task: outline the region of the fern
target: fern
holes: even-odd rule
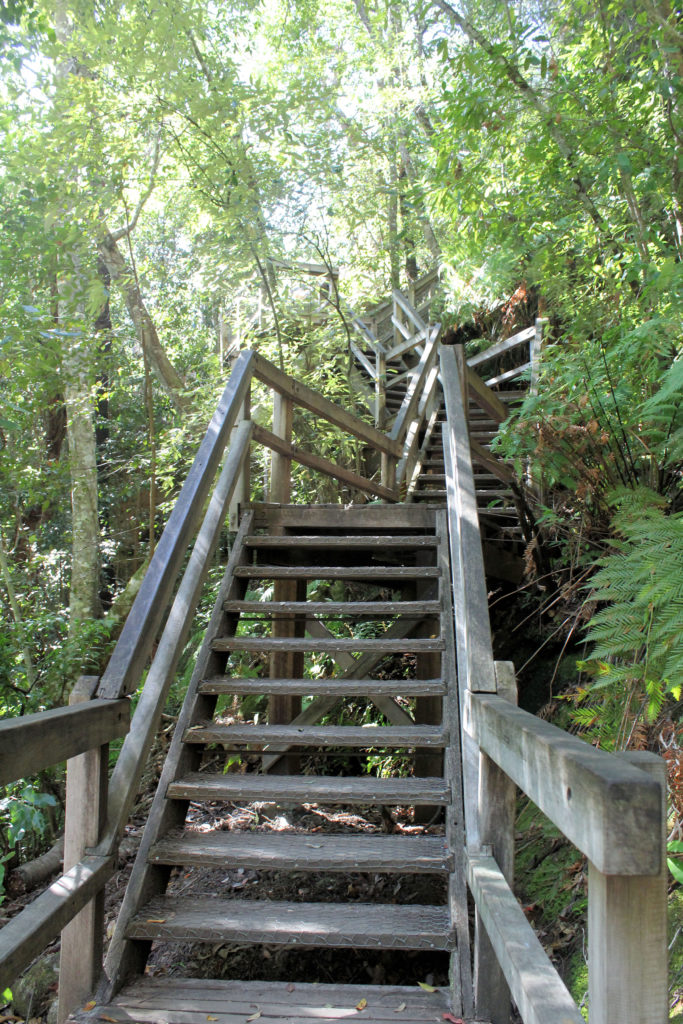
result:
[[[651,722],[657,717],[668,693],[679,699],[683,678],[683,513],[667,515],[664,498],[645,488],[619,491],[614,497],[617,510],[612,525],[619,536],[615,551],[602,559],[591,583],[591,601],[602,605],[590,622],[586,637],[594,643],[586,666],[595,678],[593,689],[632,687]]]

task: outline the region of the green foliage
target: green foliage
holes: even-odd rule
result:
[[[2,894],[6,863],[17,853],[23,849],[34,850],[48,827],[49,820],[45,812],[49,808],[54,808],[58,802],[52,794],[40,792],[35,782],[21,782],[6,788],[4,798],[0,799],[0,821],[2,825],[2,844],[0,848],[0,904],[4,898]]]

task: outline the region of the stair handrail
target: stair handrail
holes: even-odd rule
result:
[[[471,460],[458,363],[452,347],[442,347],[441,375],[446,407],[444,447],[452,579],[455,600],[458,683],[463,733],[463,780],[469,884],[478,912],[475,934],[475,1015],[494,1021],[509,1020],[511,993],[526,1024],[553,1021],[578,1024],[584,1019],[526,919],[511,889],[514,866],[515,791],[518,785],[589,860],[589,1003],[591,1024],[660,1024],[668,1018],[666,926],[666,777],[663,759],[646,753],[619,755],[604,752],[517,707],[513,665],[494,662]]]

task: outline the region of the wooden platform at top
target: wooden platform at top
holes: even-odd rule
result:
[[[128,985],[110,1004],[75,1013],[70,1019],[81,1024],[98,1024],[102,1020],[125,1024],[206,1024],[206,1020],[220,1024],[240,1024],[257,1020],[262,1024],[302,1024],[307,1021],[325,1024],[353,1019],[363,1024],[441,1024],[449,1010],[447,991],[430,992],[416,986],[399,986],[299,984],[143,977]],[[485,1024],[469,1021],[465,1024]]]

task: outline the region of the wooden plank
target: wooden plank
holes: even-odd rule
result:
[[[223,868],[229,864],[231,868],[252,868],[260,870],[304,871],[369,871],[383,873],[431,873],[448,871],[452,861],[445,839],[439,836],[327,835],[316,833],[294,835],[283,833],[251,833],[218,831],[209,833],[187,832],[166,837],[152,847],[149,856],[150,862],[171,865],[199,865]]]
[[[469,444],[455,354],[451,348],[444,347],[441,353],[442,381],[449,426],[444,435],[444,453],[446,464],[448,517],[455,604],[458,610],[456,621],[456,638],[459,683],[461,690],[461,714],[464,690],[496,691],[486,583]]]
[[[108,804],[108,818],[105,842],[110,843],[108,852],[114,852],[136,795],[140,778],[157,731],[177,666],[193,624],[193,620],[221,533],[224,527],[228,506],[249,450],[251,422],[242,422],[234,445],[228,453],[199,531],[186,569],[175,597],[137,705],[131,728],[120,752],[110,782]]]
[[[503,383],[520,377],[532,369],[532,365],[529,360],[528,362],[521,364],[517,367],[512,368],[500,374],[490,378],[485,381],[486,387],[493,387]]]
[[[275,390],[293,399],[295,403],[307,409],[350,434],[380,450],[396,456],[400,455],[400,447],[383,433],[301,383],[294,380],[259,355],[254,355],[254,376]]]
[[[376,549],[395,549],[432,548],[437,546],[437,539],[432,534],[404,536],[380,535],[375,534],[339,536],[327,535],[289,535],[272,536],[254,535],[247,539],[246,546],[250,548],[292,548],[301,547],[308,548],[335,549],[346,548],[354,550],[367,548]]]
[[[393,602],[381,601],[291,601],[281,602],[271,601],[234,601],[226,602],[225,611],[253,615],[274,616],[285,613],[306,613],[307,617],[318,615],[325,617],[387,617],[404,616],[417,617],[439,613],[439,603],[435,601],[406,601],[398,600]]]
[[[523,1020],[528,1024],[583,1024],[583,1017],[526,919],[493,856],[469,856],[468,880],[474,899]]]
[[[390,653],[437,651],[443,650],[443,640],[415,639],[401,640],[377,638],[348,638],[278,637],[243,637],[218,637],[213,641],[212,648],[216,651],[233,651],[237,650],[261,652],[280,651],[329,652],[343,652],[354,653],[362,651]]]
[[[420,330],[413,335],[405,326],[400,324],[393,316],[392,321],[399,328],[405,339],[387,352],[387,360],[394,359],[403,356],[406,352],[410,351],[426,339],[428,330]]]
[[[315,565],[303,566],[254,565],[245,565],[238,568],[235,573],[238,578],[253,579],[304,579],[315,580],[330,579],[370,581],[377,580],[408,580],[425,577],[437,577],[439,573],[438,569],[431,567],[373,566],[319,566]]]
[[[479,833],[481,845],[489,848],[508,885],[511,889],[514,881],[514,843],[517,789],[515,785],[493,760],[482,752],[480,756],[478,805]],[[511,1011],[510,990],[501,964],[494,949],[478,909],[475,918],[474,964],[475,1004],[478,1015],[495,1022],[509,1020]],[[497,695],[515,705],[517,704],[517,690],[514,667],[511,662],[495,662]]]
[[[365,999],[361,1020],[367,1024],[396,1024],[396,1013],[405,1017],[409,1024],[435,1024],[450,1009],[445,991],[428,992],[414,986],[343,985],[296,983],[250,982],[165,977],[137,979],[118,994],[112,1003],[97,1005],[92,1010],[79,1012],[73,1019],[83,1023],[98,1024],[104,1017],[123,1022],[138,1021],[142,1024],[206,1024],[207,1015],[220,1024],[242,1024],[257,1012],[265,1024],[300,1024],[304,1021],[325,1024],[336,1023],[358,1015],[357,1005]]]
[[[130,703],[127,699],[115,700],[95,699],[82,704],[45,711],[0,721],[0,785],[31,776],[46,768],[109,742],[126,734],[130,724]]]
[[[365,371],[371,380],[376,380],[376,371],[372,364],[359,347],[352,341],[350,343],[350,350],[353,355],[363,367]]]
[[[466,727],[478,744],[589,859],[602,873],[612,875],[657,875],[661,867],[660,812],[660,787],[642,772],[613,755],[595,748],[589,744],[491,694],[469,693]]]
[[[399,307],[413,324],[418,331],[427,332],[428,326],[417,312],[413,306],[399,289],[394,288],[392,291],[392,297],[393,303]]]
[[[255,511],[254,528],[264,527],[271,529],[275,525],[290,529],[331,529],[347,531],[362,530],[373,532],[391,530],[412,530],[423,532],[434,528],[434,511],[401,504],[391,505],[373,504],[352,506],[332,505],[293,505],[282,507],[259,503],[249,506]]]
[[[195,531],[234,423],[249,388],[255,357],[254,352],[244,350],[238,357],[228,382],[173,509],[101,681],[98,695],[107,698],[119,697],[133,692],[137,687],[143,667],[156,640],[157,632],[170,597],[190,539]]]
[[[447,909],[435,906],[402,906],[383,904],[330,904],[216,899],[211,897],[171,897],[153,899],[129,925],[129,937],[165,941],[222,941],[310,946],[370,948],[447,949],[450,943],[450,928]]]
[[[0,985],[2,990],[14,983],[23,970],[58,936],[62,930],[102,888],[113,873],[114,857],[87,856],[54,882],[30,904],[6,924],[0,931]]]
[[[370,776],[276,776],[252,774],[233,774],[192,772],[168,784],[167,797],[171,799],[202,801],[259,801],[268,800],[283,803],[315,803],[325,805],[380,805],[449,804],[451,797],[449,785],[442,779],[410,778],[381,778]]]
[[[304,450],[278,437],[273,432],[254,424],[253,433],[255,441],[288,458],[323,474],[334,478],[352,488],[374,494],[387,500],[398,500],[396,491],[370,480],[323,457]]]
[[[63,867],[66,872],[79,863],[86,854],[86,850],[98,844],[105,821],[108,780],[108,743],[67,761],[64,848]],[[104,930],[104,890],[102,889],[62,931],[60,945],[58,1008],[57,1016],[59,1024],[65,1021],[71,1011],[88,1000],[94,991],[102,969]],[[70,694],[70,705],[83,704],[91,699],[99,681],[98,677],[80,677]]]
[[[378,695],[392,695],[411,696],[423,695],[443,696],[446,686],[442,679],[397,680],[355,679],[337,677],[333,678],[309,679],[236,678],[220,676],[204,680],[200,685],[199,692],[214,694],[264,694],[279,691],[303,695],[340,696],[363,695],[372,698]]]
[[[534,335],[536,329],[532,326],[527,328],[509,338],[493,345],[489,348],[468,359],[467,363],[469,367],[474,368],[497,356],[505,353],[529,341]]]
[[[283,744],[287,745],[352,748],[393,748],[423,746],[444,747],[448,740],[447,730],[440,726],[321,726],[315,727],[294,725],[222,725],[211,721],[187,730],[183,738],[185,743],[203,744],[216,743],[229,747],[233,744],[248,744],[259,748]]]
[[[617,755],[633,767],[645,773],[660,786],[660,819],[656,834],[661,852],[661,869],[657,875],[636,877],[608,876],[602,873],[590,861],[588,876],[588,960],[590,1024],[664,1024],[669,1020],[667,926],[666,807],[667,773],[664,760],[651,753],[634,751]]]
[[[467,379],[468,391],[471,400],[488,413],[495,422],[502,423],[507,419],[509,413],[507,408],[495,393],[490,390],[476,372],[468,367]],[[443,356],[447,353],[449,349],[443,349]]]
[[[419,364],[412,373],[412,377],[391,431],[390,438],[402,442],[416,413],[423,394],[424,385],[429,373],[437,358],[440,332],[440,325],[436,325],[431,330],[429,339],[421,356]],[[402,454],[403,446],[398,454]]]

